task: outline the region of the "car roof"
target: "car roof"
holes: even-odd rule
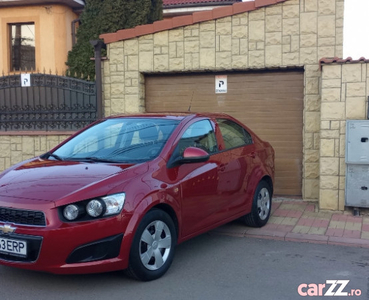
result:
[[[198,117],[219,118],[232,118],[228,115],[223,113],[205,113],[185,112],[159,112],[155,113],[149,113],[127,114],[123,114],[115,115],[107,117],[107,119],[118,118],[154,118],[171,119],[182,120],[187,117],[195,118]]]

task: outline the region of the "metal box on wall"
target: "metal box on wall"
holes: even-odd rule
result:
[[[356,165],[352,164],[347,166],[346,181],[346,205],[356,207],[369,207],[369,165]]]
[[[346,131],[346,163],[351,164],[369,164],[369,120],[347,120]]]
[[[346,180],[345,199],[345,203],[347,206],[358,207],[364,207],[369,208],[369,120],[347,120],[346,131]]]

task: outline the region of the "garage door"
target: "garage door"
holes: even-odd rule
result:
[[[302,139],[303,123],[303,71],[286,71],[282,72],[233,73],[218,75],[226,75],[227,87],[227,93],[215,94],[215,83],[217,74],[196,74],[156,76],[152,75],[146,77],[146,112],[159,112],[164,111],[181,112],[188,111],[189,107],[194,112],[223,112],[233,116],[248,126],[263,139],[269,141],[275,149],[276,155],[275,194],[300,196],[302,191],[302,155],[303,143]]]

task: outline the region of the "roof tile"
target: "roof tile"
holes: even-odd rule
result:
[[[255,2],[253,1],[249,2],[244,2],[236,3],[232,5],[233,9],[233,14],[243,13],[247,11],[251,11],[256,9]]]
[[[211,20],[213,19],[213,15],[211,10],[207,11],[196,12],[192,14],[194,23],[198,23]]]
[[[320,67],[325,64],[338,64],[357,63],[369,63],[369,59],[367,59],[364,57],[360,57],[359,59],[355,60],[352,59],[352,57],[348,57],[345,59],[337,57],[332,57],[330,58],[324,58],[320,59],[319,64],[320,62]]]
[[[183,26],[192,25],[193,23],[193,16],[191,15],[187,15],[185,16],[180,16],[172,19],[173,21],[173,27],[179,27]]]
[[[166,20],[158,21],[157,21],[153,23],[155,33],[156,32],[162,31],[166,30],[174,28],[173,27],[173,23],[172,19],[164,19]]]
[[[224,17],[252,11],[262,7],[279,3],[286,1],[287,0],[254,0],[256,1],[244,2],[238,2],[229,6],[225,6],[211,10],[200,12],[196,12],[191,15],[175,17],[171,19],[167,19],[155,22],[153,24],[137,26],[137,27],[129,29],[120,30],[114,33],[101,34],[100,37],[107,44],[140,36],[179,27],[216,19]],[[175,1],[185,1],[183,0],[172,0]],[[206,0],[198,0],[201,1],[208,1]]]
[[[255,2],[255,5],[257,8],[271,5],[277,3],[277,1],[275,0],[259,0],[259,2],[258,0],[256,4]]]
[[[192,4],[192,5],[205,4],[220,4],[225,3],[229,4],[231,2],[239,2],[242,0],[163,0],[163,4],[164,8],[167,8],[171,6],[185,5],[188,6]]]
[[[214,20],[215,19],[221,18],[223,17],[227,17],[233,15],[233,10],[232,6],[225,6],[227,7],[222,7],[216,8],[212,10]]]
[[[152,24],[148,24],[146,25],[141,25],[134,28],[135,30],[136,36],[140,36],[144,35],[151,34],[154,32],[154,25]]]

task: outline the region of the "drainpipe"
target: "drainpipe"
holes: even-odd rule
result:
[[[103,108],[102,97],[102,82],[101,61],[101,49],[106,47],[106,46],[103,41],[99,40],[91,40],[90,43],[94,48],[95,54],[94,53],[95,63],[96,84],[97,104],[97,116],[99,119],[103,117],[103,113],[102,106]]]
[[[76,43],[76,23],[80,23],[80,19],[79,18],[74,20],[73,20],[71,24],[72,34],[72,48]]]

